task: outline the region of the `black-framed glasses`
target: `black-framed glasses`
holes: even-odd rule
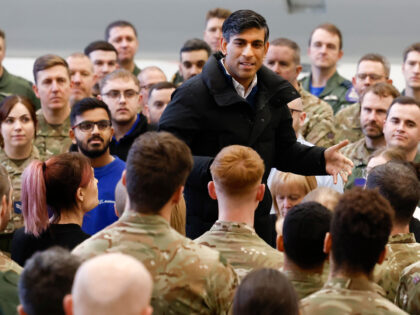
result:
[[[300,113],[304,111],[302,110],[300,110],[289,108],[290,113],[293,117],[293,113],[295,112]]]
[[[111,121],[107,120],[101,120],[96,122],[90,121],[84,121],[72,127],[72,129],[78,128],[82,131],[85,132],[89,132],[93,131],[95,125],[97,126],[98,130],[100,130],[102,131],[107,129],[111,127],[112,124]]]
[[[102,96],[106,96],[112,99],[120,99],[122,94],[126,99],[130,99],[134,97],[140,93],[132,89],[130,89],[128,90],[121,91],[117,90],[111,90],[107,92],[102,94]]]

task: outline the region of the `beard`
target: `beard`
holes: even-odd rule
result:
[[[110,144],[111,138],[107,141],[98,136],[95,136],[88,139],[87,144],[84,143],[80,141],[76,137],[76,142],[79,149],[82,154],[89,158],[96,158],[100,157],[105,154],[108,150]],[[100,140],[104,143],[103,147],[93,148],[89,148],[88,143],[92,140]]]

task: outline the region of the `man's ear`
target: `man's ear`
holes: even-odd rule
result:
[[[382,252],[381,252],[377,262],[378,264],[382,264],[386,257],[387,251],[387,250],[386,246],[385,246]]]
[[[74,131],[71,127],[69,130],[69,136],[73,144],[77,144]]]
[[[143,309],[140,315],[152,315],[153,313],[153,307],[149,305],[147,307]]]
[[[80,202],[83,202],[84,201],[84,197],[85,193],[83,188],[82,187],[78,187],[76,193],[76,200]]]
[[[39,95],[37,86],[34,84],[33,83],[32,88],[35,94],[38,98],[40,98]]]
[[[328,255],[330,253],[332,244],[331,234],[328,232],[327,231],[324,241],[324,247],[323,249],[324,253]]]
[[[259,202],[263,200],[265,191],[265,184],[260,184],[258,187],[257,194],[256,198]]]
[[[227,47],[228,41],[225,41],[227,40],[223,37],[222,36],[221,42],[220,49],[223,54],[223,55],[227,55]]]
[[[181,200],[184,188],[184,186],[180,186],[173,194],[171,200],[173,204],[177,204]]]
[[[122,177],[121,178],[123,186],[126,187],[126,170],[125,168],[122,174]]]
[[[71,294],[67,294],[63,299],[63,308],[66,315],[73,315],[73,303],[72,296]]]
[[[214,182],[215,181],[210,181],[208,184],[208,192],[211,199],[216,200],[217,200],[217,196],[215,187]]]
[[[352,82],[353,88],[356,84],[356,77],[352,77]]]
[[[276,241],[276,245],[277,249],[278,250],[282,252],[284,252],[284,245],[283,236],[281,235],[277,235]]]
[[[297,67],[296,65],[296,80],[297,78],[301,72],[303,68],[302,65],[298,65]]]

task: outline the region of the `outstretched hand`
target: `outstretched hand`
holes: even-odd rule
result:
[[[350,142],[347,140],[345,140],[335,145],[330,147],[324,151],[324,155],[326,164],[326,172],[331,175],[332,175],[334,180],[334,184],[338,183],[337,182],[337,178],[338,174],[340,174],[344,182],[347,182],[348,177],[352,171],[353,165],[352,161],[344,156],[339,150],[347,145]]]

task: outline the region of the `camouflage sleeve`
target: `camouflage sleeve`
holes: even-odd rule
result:
[[[207,303],[211,309],[213,314],[218,314],[225,315],[229,314],[232,307],[235,290],[238,285],[238,278],[236,274],[231,265],[227,263],[225,259],[220,255],[220,263],[215,266],[212,271],[210,271],[207,281],[208,290]]]
[[[411,273],[407,273],[403,271],[397,291],[395,300],[395,304],[402,309],[406,311],[411,314],[420,314],[420,268],[417,272]]]
[[[99,238],[101,237],[97,237],[95,238],[90,238],[86,240],[73,249],[72,254],[79,256],[82,260],[86,260],[88,259],[104,253],[107,249],[111,247],[113,241],[105,239],[105,237]]]
[[[317,146],[325,147],[329,147],[335,144],[335,134],[334,119],[333,112],[331,108],[328,104],[320,104],[315,106],[311,112],[306,114],[311,115],[302,128],[302,134],[305,139],[310,142]]]

